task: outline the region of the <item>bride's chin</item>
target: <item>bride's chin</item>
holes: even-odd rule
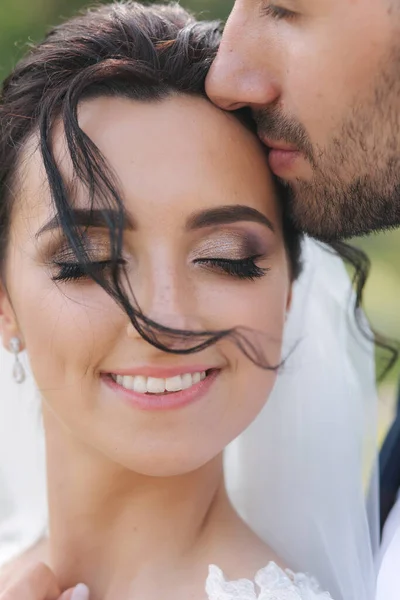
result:
[[[184,476],[195,472],[209,464],[213,464],[221,460],[224,447],[219,443],[210,444],[202,442],[201,437],[186,434],[180,442],[177,431],[174,443],[170,438],[163,440],[155,435],[150,435],[147,439],[135,440],[135,434],[128,440],[125,435],[116,436],[102,435],[106,432],[81,431],[75,432],[74,436],[78,441],[78,454],[82,451],[84,456],[89,457],[100,473],[104,467],[104,474],[115,471],[117,475],[125,470],[128,476],[130,471],[133,476],[154,477],[162,478]],[[75,450],[70,457],[72,461],[78,460]]]
[[[151,477],[164,478],[185,476],[205,468],[218,464],[222,464],[222,451],[224,450],[219,448],[212,452],[206,452],[204,447],[198,447],[187,448],[183,447],[179,451],[166,448],[153,451],[148,451],[140,455],[119,457],[114,457],[114,461],[134,474],[146,477]]]
[[[136,474],[143,477],[158,478],[163,479],[189,476],[212,464],[218,457],[213,457],[215,458],[202,463],[194,461],[190,463],[177,465],[172,462],[163,463],[155,461],[155,463],[143,465],[132,465],[131,471]]]

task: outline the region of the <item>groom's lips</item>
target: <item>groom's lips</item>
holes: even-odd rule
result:
[[[260,140],[268,148],[268,159],[269,165],[274,174],[280,177],[284,178],[289,175],[294,166],[295,162],[301,157],[301,154],[295,146],[281,142],[274,141],[260,135]]]

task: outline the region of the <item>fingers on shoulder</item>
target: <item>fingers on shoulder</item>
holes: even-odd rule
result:
[[[48,566],[41,562],[31,567],[8,587],[4,590],[0,590],[0,600],[57,600],[61,593],[55,577],[53,573]]]

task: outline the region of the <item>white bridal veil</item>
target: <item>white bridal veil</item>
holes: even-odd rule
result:
[[[335,600],[370,600],[374,598],[375,579],[373,557],[378,545],[378,487],[376,465],[377,398],[373,347],[360,333],[353,316],[349,278],[341,260],[307,239],[303,247],[304,271],[295,288],[292,307],[285,333],[284,352],[288,353],[297,341],[297,348],[290,356],[264,409],[256,420],[226,451],[226,476],[229,493],[237,510],[259,535],[268,542],[294,570],[314,575]]]
[[[259,535],[267,541],[294,570],[313,574],[336,600],[372,600],[374,595],[373,553],[376,549],[378,520],[375,472],[376,446],[376,397],[373,347],[360,334],[352,317],[350,283],[341,261],[309,240],[305,240],[303,252],[305,268],[295,287],[292,307],[285,334],[286,354],[297,342],[297,348],[290,356],[264,409],[254,423],[225,452],[225,468],[228,491],[237,510]],[[33,382],[18,386],[11,381],[12,360],[0,349],[0,564],[15,556],[40,538],[46,529],[46,513],[43,442]]]

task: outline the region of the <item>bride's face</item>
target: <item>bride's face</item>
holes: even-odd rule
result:
[[[30,142],[18,169],[6,270],[7,295],[3,291],[1,301],[3,342],[7,345],[12,335],[18,334],[27,350],[33,373],[47,407],[63,426],[60,432],[78,445],[82,444],[135,471],[146,474],[167,475],[192,471],[219,454],[225,446],[246,428],[264,405],[275,379],[275,372],[257,368],[227,339],[196,354],[181,356],[163,352],[146,343],[131,326],[127,316],[101,287],[89,279],[81,278],[55,217],[39,152]],[[116,172],[130,222],[124,234],[123,255],[134,294],[143,312],[163,324],[181,329],[221,330],[241,326],[263,333],[258,337],[271,364],[279,364],[282,333],[290,292],[290,268],[284,245],[279,206],[264,155],[258,141],[232,115],[226,114],[201,98],[173,97],[162,102],[144,103],[124,99],[100,98],[87,101],[80,109],[80,125],[95,143]],[[89,201],[77,186],[74,204],[81,225],[88,225],[87,238],[93,260],[106,261],[109,255],[109,234],[99,216],[84,213]],[[65,178],[71,178],[71,164],[65,152],[63,129],[58,125],[54,136],[55,150]],[[165,387],[188,388],[176,393],[154,395]]]

